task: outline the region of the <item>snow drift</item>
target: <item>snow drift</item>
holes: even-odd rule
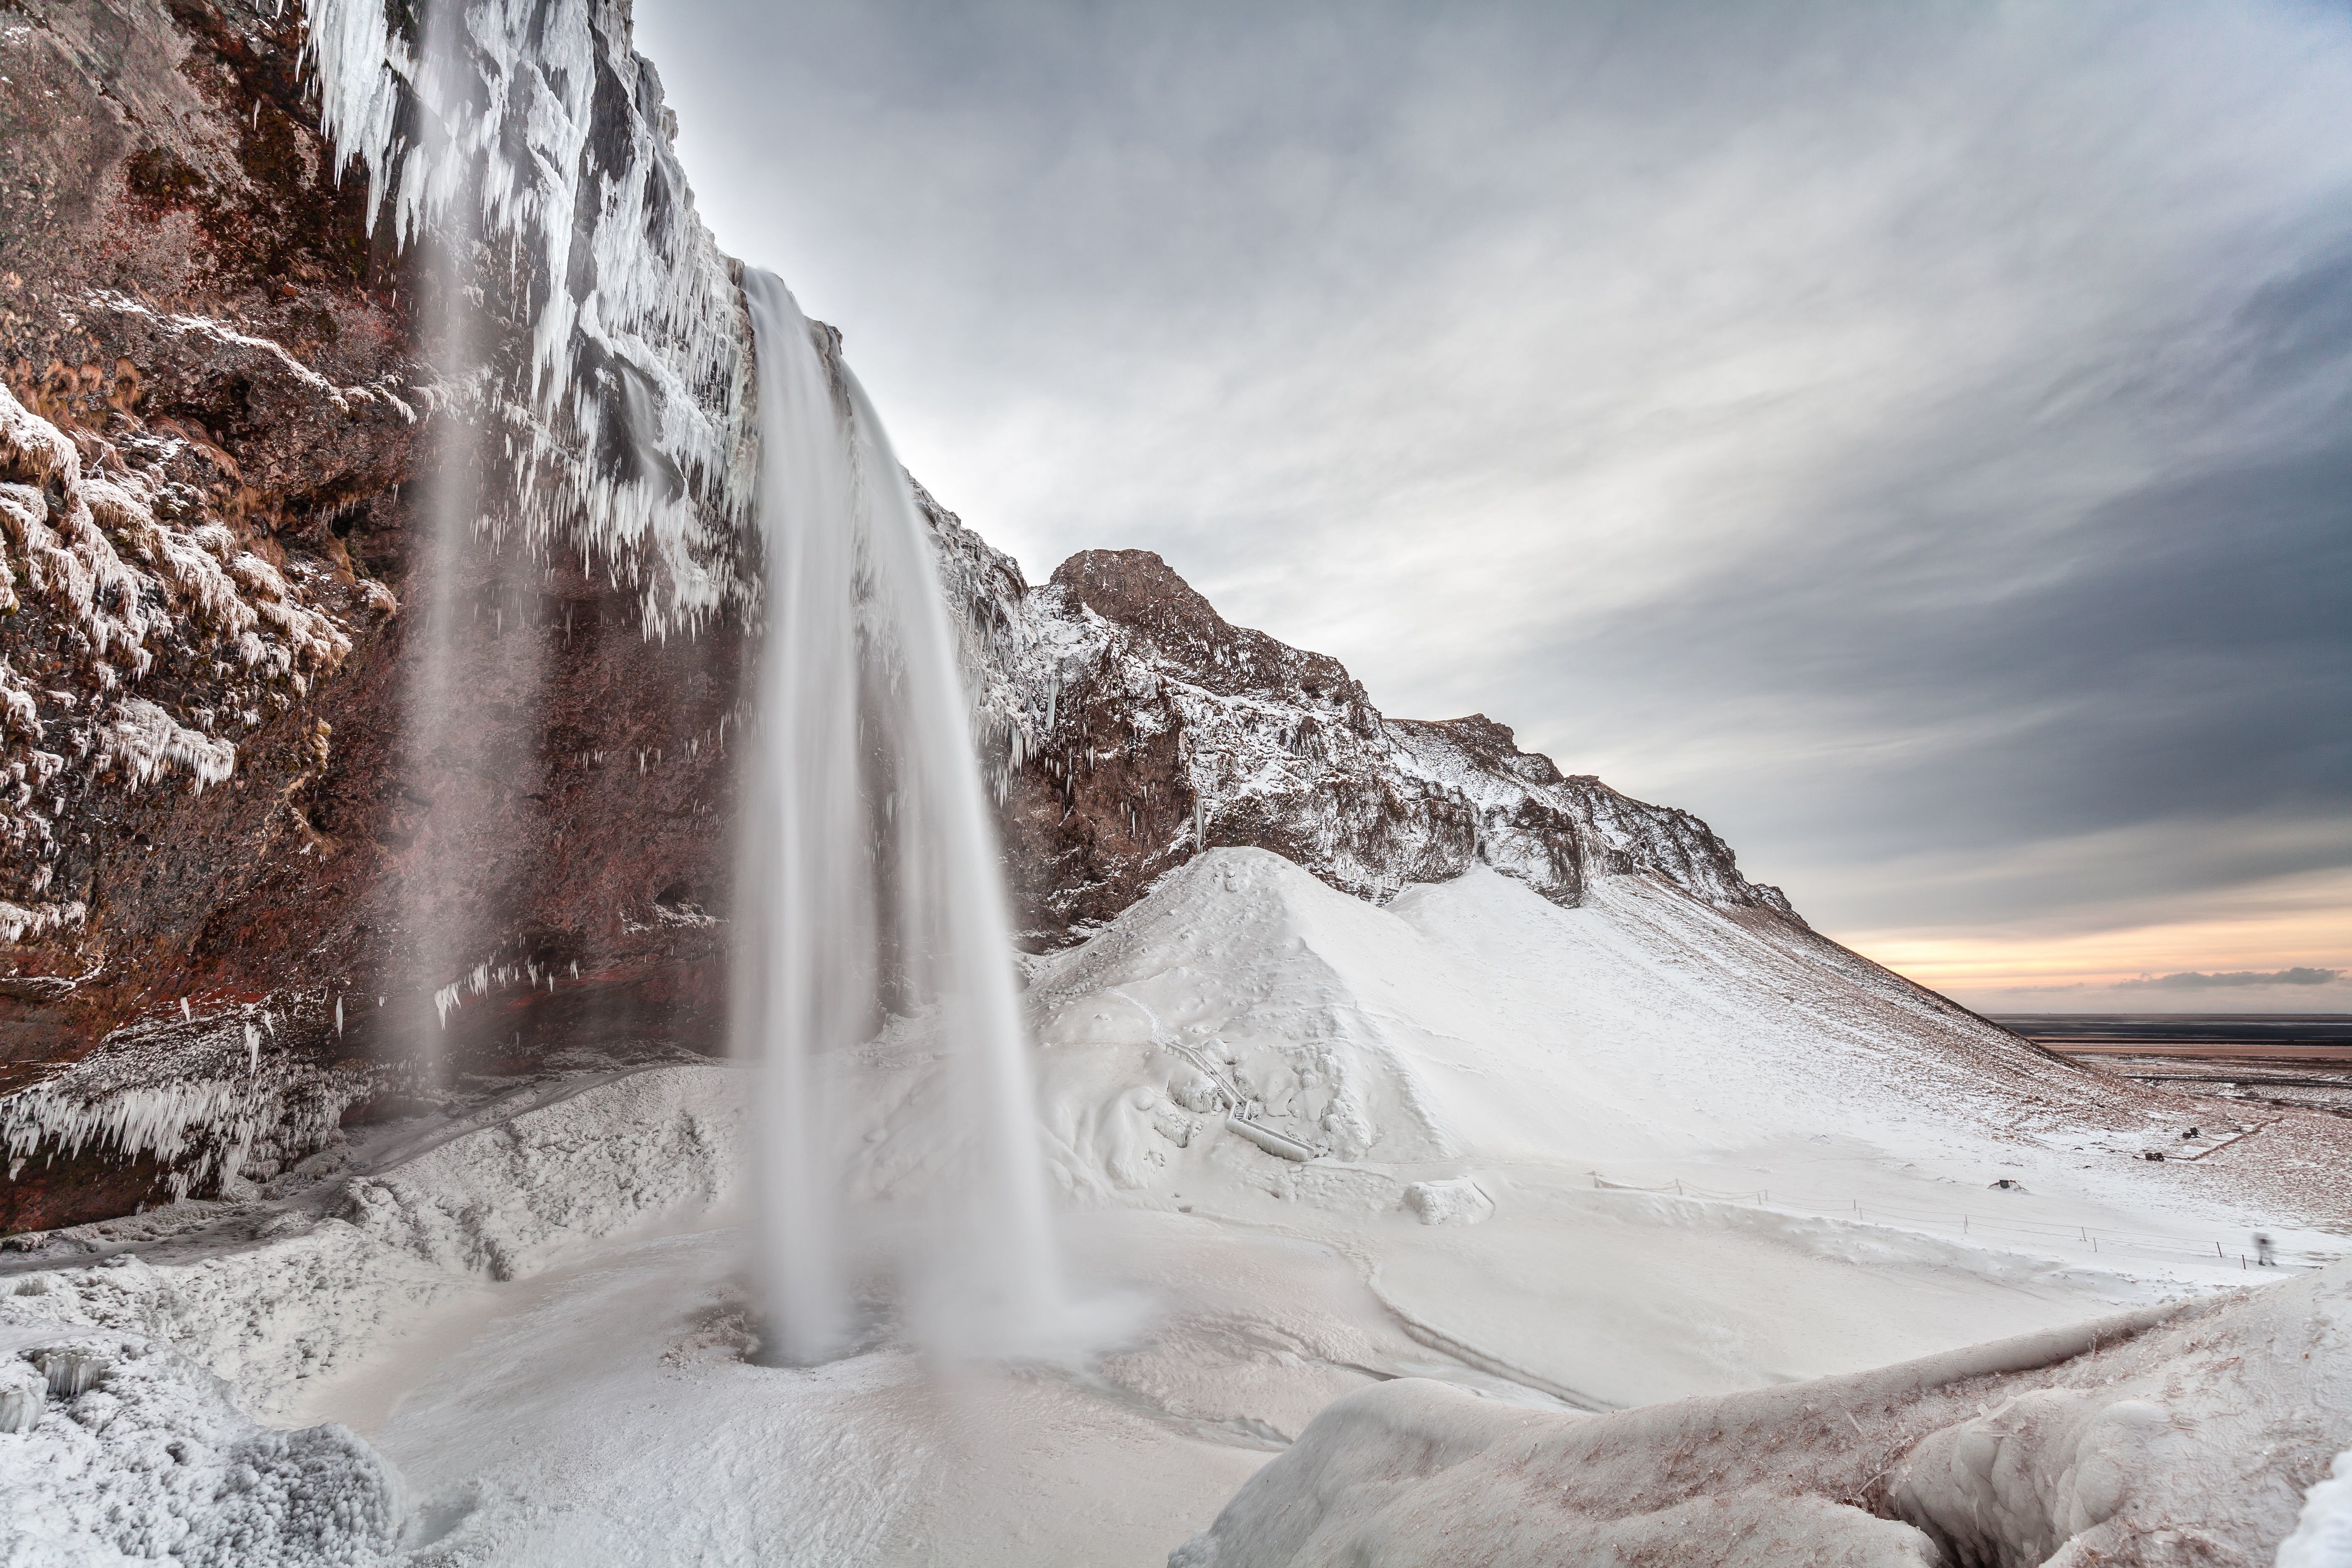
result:
[[[0,1562],[29,1565],[171,1560],[189,1566],[372,1563],[395,1544],[407,1509],[397,1475],[361,1440],[337,1425],[287,1431],[258,1427],[244,1411],[283,1414],[306,1383],[345,1368],[416,1328],[427,1310],[479,1279],[510,1279],[544,1268],[584,1245],[725,1200],[742,1161],[741,1072],[715,1065],[677,1066],[535,1090],[410,1147],[379,1151],[375,1170],[333,1184],[297,1173],[254,1215],[175,1237],[167,1229],[142,1257],[125,1250],[87,1266],[32,1269],[1,1281],[0,1372]],[[46,1374],[29,1381],[16,1361]]]

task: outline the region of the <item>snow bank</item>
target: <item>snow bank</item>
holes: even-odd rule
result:
[[[1261,1568],[1487,1562],[1989,1563],[2257,1561],[2295,1524],[2300,1487],[2352,1437],[2352,1264],[2211,1304],[2161,1309],[1845,1376],[1587,1417],[1509,1407],[1413,1378],[1381,1384],[1337,1402],[1236,1495],[1212,1527],[1171,1555],[1172,1568]],[[2336,1526],[2331,1480],[2303,1509],[2311,1541]]]
[[[2342,1568],[2352,1562],[2352,1451],[2337,1455],[2327,1478],[2310,1487],[2296,1527],[2280,1545],[2274,1568]]]
[[[261,1428],[236,1408],[227,1385],[170,1349],[136,1335],[35,1324],[0,1331],[0,1379],[45,1389],[35,1421],[0,1433],[0,1550],[10,1568],[69,1568],[164,1561],[189,1568],[322,1568],[380,1563],[394,1549],[406,1506],[399,1475],[349,1430],[335,1424],[289,1431]]]
[[[742,1143],[740,1072],[717,1064],[666,1066],[601,1082],[446,1139],[348,1184],[341,1214],[281,1209],[239,1235],[155,1248],[148,1258],[121,1254],[89,1266],[39,1269],[0,1283],[0,1331],[19,1324],[60,1323],[143,1335],[164,1342],[235,1384],[247,1407],[266,1415],[288,1408],[305,1382],[342,1368],[480,1275],[502,1279],[528,1273],[580,1246],[726,1196],[740,1172]]]
[[[350,1183],[348,1217],[363,1234],[390,1248],[454,1269],[506,1279],[533,1271],[570,1247],[635,1227],[681,1208],[717,1204],[731,1190],[741,1169],[744,1143],[742,1074],[732,1068],[667,1067],[624,1078],[431,1148],[383,1174]]]
[[[338,1425],[288,1431],[259,1428],[240,1409],[281,1414],[307,1384],[416,1328],[425,1310],[483,1275],[504,1279],[543,1267],[569,1249],[726,1196],[741,1164],[740,1073],[712,1065],[664,1067],[597,1082],[441,1139],[346,1184],[341,1214],[307,1213],[298,1202],[264,1206],[213,1233],[80,1267],[39,1269],[0,1280],[0,1561],[16,1568],[157,1561],[234,1568],[373,1563],[393,1551],[406,1510],[399,1477],[363,1443]]]

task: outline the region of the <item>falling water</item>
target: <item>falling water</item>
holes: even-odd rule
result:
[[[541,640],[516,607],[534,595],[540,574],[488,523],[493,507],[480,423],[490,403],[487,377],[489,323],[462,272],[481,238],[486,127],[471,100],[467,7],[462,0],[445,0],[424,8],[423,47],[412,85],[419,109],[409,178],[418,184],[413,214],[403,210],[401,240],[415,243],[422,335],[438,389],[420,497],[424,549],[407,586],[411,610],[404,706],[406,790],[428,805],[401,882],[401,917],[408,940],[394,1026],[429,1086],[446,1079],[450,1013],[460,998],[459,981],[500,924],[495,884],[502,861],[500,782],[528,776],[543,665]]]
[[[841,1350],[850,1327],[841,1163],[830,1155],[832,1065],[872,1034],[884,1011],[927,1014],[940,1029],[965,1137],[933,1185],[929,1229],[904,1282],[926,1301],[953,1303],[951,1321],[931,1321],[929,1331],[958,1351],[1002,1354],[1032,1348],[1058,1331],[1062,1288],[1047,1214],[999,862],[971,742],[959,666],[923,521],[877,419],[830,334],[817,335],[778,279],[752,271],[744,279],[755,331],[769,628],[739,871],[736,1023],[738,1053],[760,1063],[761,1274],[771,1335],[782,1361],[811,1363]]]

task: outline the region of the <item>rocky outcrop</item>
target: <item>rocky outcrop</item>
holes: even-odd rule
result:
[[[1796,916],[1778,889],[1748,882],[1727,845],[1688,812],[1643,804],[1517,747],[1511,730],[1481,715],[1438,722],[1387,720],[1338,661],[1229,624],[1154,552],[1094,550],[1071,557],[1041,587],[1025,587],[1018,568],[930,501],[949,594],[960,602],[983,742],[994,765],[1020,928],[1034,946],[1055,946],[1131,904],[1160,877],[1207,847],[1269,848],[1349,893],[1382,900],[1413,882],[1446,879],[1478,863],[1521,879],[1559,904],[1575,905],[1597,876],[1649,875],[1716,907]]]

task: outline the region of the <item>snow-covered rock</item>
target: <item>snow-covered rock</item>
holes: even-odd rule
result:
[[[1383,1568],[1469,1563],[1979,1564],[2261,1563],[2294,1529],[2278,1561],[2301,1564],[2332,1528],[2335,1480],[2302,1492],[2352,1435],[2352,1264],[2229,1299],[1997,1342],[1864,1373],[1587,1417],[1515,1408],[1429,1382],[1398,1379],[1339,1400],[1241,1490],[1211,1527],[1171,1555],[1171,1568]]]
[[[1152,552],[1089,550],[1065,561],[1044,585],[1027,587],[1018,566],[926,496],[948,594],[960,614],[981,742],[996,773],[1015,891],[1032,944],[1049,947],[1118,914],[1170,869],[1207,847],[1250,846],[1277,852],[1338,889],[1378,900],[1484,864],[1569,907],[1601,879],[1635,874],[1671,885],[1717,908],[1796,915],[1779,889],[1748,881],[1728,847],[1689,813],[1639,802],[1517,747],[1510,730],[1480,715],[1439,723],[1387,720],[1339,661],[1230,624]]]
[[[407,1510],[404,1489],[397,1473],[345,1426],[331,1424],[288,1431],[258,1426],[236,1406],[229,1385],[169,1348],[135,1335],[36,1323],[0,1331],[0,1378],[27,1371],[44,1375],[47,1396],[37,1421],[0,1434],[0,1559],[15,1568],[93,1568],[162,1563],[194,1568],[356,1568],[386,1561],[396,1546]]]

